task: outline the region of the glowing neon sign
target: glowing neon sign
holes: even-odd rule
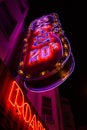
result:
[[[45,62],[50,60],[51,61],[54,57],[55,59],[55,54],[56,56],[55,52],[56,52],[58,56],[60,52],[62,57],[62,46],[60,41],[54,34],[53,36],[52,28],[51,30],[52,26],[44,25],[44,26],[40,28],[40,27],[34,31],[34,35],[31,41],[31,43],[29,55],[29,64],[27,65],[31,66],[37,64],[41,64],[39,63]]]
[[[28,29],[28,33],[27,36],[24,41],[25,41],[25,44],[23,52],[23,56],[19,66],[19,70],[18,72],[21,76],[27,87],[28,87],[33,91],[43,91],[48,90],[54,88],[58,86],[66,80],[70,75],[73,72],[75,64],[69,41],[68,40],[64,34],[64,32],[62,29],[59,17],[56,13],[51,13],[53,14],[46,15],[39,18],[31,22],[31,23]],[[62,71],[66,74],[62,75]]]
[[[32,128],[32,130],[37,130],[35,129],[40,130],[46,130],[43,126],[41,122],[38,120],[37,121],[37,117],[36,114],[32,114],[32,110],[28,102],[25,102],[24,97],[23,91],[22,90],[19,86],[16,81],[13,81],[12,84],[10,93],[8,99],[11,105],[12,108],[13,106],[14,110],[16,108],[18,112],[17,111],[18,116],[22,116],[22,117],[24,121],[24,122],[28,124],[28,129]]]
[[[57,52],[59,49],[60,51],[60,45],[57,41],[56,43],[49,43],[49,47],[48,45],[43,46],[41,49],[35,49],[31,51],[30,50],[29,61],[29,65],[32,65],[40,63],[47,61],[48,61],[49,58],[49,60],[52,59],[54,56],[56,51]]]

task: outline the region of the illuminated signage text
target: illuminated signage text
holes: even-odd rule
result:
[[[38,119],[37,121],[37,117],[36,114],[32,114],[32,110],[28,102],[25,102],[24,97],[23,91],[22,90],[16,82],[17,81],[13,81],[12,84],[11,89],[8,100],[9,100],[9,101],[11,105],[15,110],[16,107],[17,111],[17,115],[19,116],[23,116],[22,117],[24,121],[24,122],[28,124],[29,128],[32,128],[34,130],[46,130],[45,127],[44,129],[42,124]]]

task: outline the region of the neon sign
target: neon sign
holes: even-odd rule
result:
[[[11,105],[12,108],[13,106],[14,110],[16,108],[18,116],[21,116],[26,124],[28,125],[28,129],[32,128],[32,130],[37,130],[35,129],[40,130],[46,130],[43,126],[42,124],[37,118],[36,114],[32,114],[32,110],[31,107],[28,102],[25,102],[24,97],[23,91],[22,90],[19,86],[16,81],[13,81],[12,83],[11,90],[9,94],[8,100]]]
[[[54,35],[53,34],[51,30],[49,33],[49,26],[45,25],[43,29],[43,27],[38,29],[37,30],[37,35],[34,34],[34,37],[32,39],[30,48],[29,57],[29,64],[27,65],[31,66],[36,64],[40,65],[38,64],[43,63],[50,60],[50,61],[54,58],[55,58],[56,53],[58,56],[60,52],[61,57],[62,55],[62,47],[61,43],[58,38]],[[50,31],[52,27],[50,25]],[[35,31],[34,33],[36,33]]]
[[[49,47],[48,45],[43,46],[41,49],[35,49],[31,51],[30,50],[29,61],[29,65],[31,66],[35,64],[38,64],[49,60],[48,59],[50,60],[51,59],[54,57],[56,51],[57,52],[59,49],[60,51],[60,44],[58,43],[49,43]]]
[[[69,41],[68,40],[65,35],[63,30],[62,29],[59,17],[56,13],[51,13],[53,14],[46,15],[32,21],[28,29],[28,33],[25,39],[24,40],[25,44],[24,46],[22,59],[19,65],[19,70],[18,72],[21,77],[25,83],[28,88],[32,91],[46,91],[50,89],[52,89],[58,86],[66,80],[70,75],[73,72],[75,64]],[[64,71],[64,76],[62,72],[62,71]]]

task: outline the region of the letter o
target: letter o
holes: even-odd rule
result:
[[[23,117],[26,123],[30,123],[29,122],[31,119],[31,109],[28,103],[24,103],[22,110],[23,114],[22,112],[23,116]]]

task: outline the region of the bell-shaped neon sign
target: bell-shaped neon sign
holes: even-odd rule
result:
[[[21,76],[25,84],[31,91],[35,91],[39,92],[42,91],[46,91],[54,88],[60,85],[61,84],[70,76],[74,69],[75,65],[74,59],[71,50],[70,44],[62,29],[59,17],[56,13],[51,13],[53,14],[46,15],[34,20],[30,25],[28,29],[28,33],[25,39],[24,38],[24,43],[23,54],[19,65],[19,69],[18,72]]]

